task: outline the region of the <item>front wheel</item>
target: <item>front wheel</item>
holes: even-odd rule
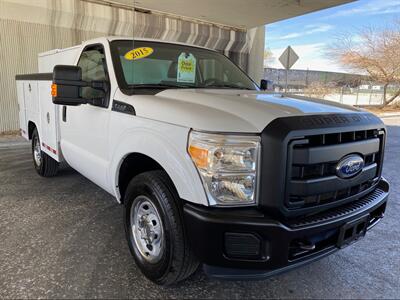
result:
[[[189,246],[184,230],[181,209],[179,206],[179,198],[172,183],[166,173],[162,171],[150,171],[137,176],[132,180],[128,186],[124,199],[125,208],[124,213],[126,234],[130,250],[139,268],[146,277],[157,284],[164,285],[169,285],[180,281],[191,275],[197,268],[199,264]]]
[[[47,177],[51,177],[57,175],[59,163],[41,150],[40,141],[39,135],[37,129],[34,129],[32,136],[32,153],[34,165],[35,169],[40,176]]]

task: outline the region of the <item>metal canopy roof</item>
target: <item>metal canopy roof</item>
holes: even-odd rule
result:
[[[120,4],[133,7],[133,2],[135,7],[149,10],[154,12],[170,14],[171,15],[195,19],[202,21],[239,28],[251,28],[316,11],[354,1],[355,0],[136,0],[97,0],[97,2]]]

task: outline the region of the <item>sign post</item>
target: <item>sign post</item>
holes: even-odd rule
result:
[[[279,60],[283,66],[286,70],[286,75],[285,92],[287,92],[288,88],[288,70],[296,63],[299,58],[299,57],[291,47],[292,46],[288,46],[279,58]]]

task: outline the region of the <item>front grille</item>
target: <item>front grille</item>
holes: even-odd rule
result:
[[[361,112],[294,116],[278,118],[268,124],[261,134],[261,162],[258,198],[260,208],[269,214],[277,216],[283,220],[300,218],[317,214],[330,209],[344,205],[361,198],[374,190],[380,178],[385,140],[385,126],[379,118],[369,113]],[[339,178],[336,174],[336,168],[338,161],[350,154],[358,154],[364,158],[365,165],[363,169],[358,175],[345,179]]]
[[[309,135],[299,138],[291,140],[288,145],[288,171],[287,189],[285,202],[285,206],[291,210],[318,207],[334,203],[340,204],[355,200],[371,191],[375,186],[381,174],[382,156],[384,141],[384,131],[376,129],[367,129],[369,130],[347,131],[325,134]],[[345,179],[339,178],[336,174],[336,165],[342,158],[350,154],[358,154],[363,157],[365,165],[361,173],[352,178]]]
[[[388,192],[388,186],[386,182],[383,187],[378,187],[373,191],[366,196],[360,199],[348,204],[335,208],[329,210],[319,214],[309,216],[291,221],[288,221],[287,225],[293,228],[298,228],[298,227],[314,225],[319,223],[326,222],[340,218],[348,216],[367,207],[375,205],[378,202],[376,201],[381,199],[384,194]]]

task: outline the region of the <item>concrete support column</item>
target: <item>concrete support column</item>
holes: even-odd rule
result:
[[[251,48],[249,53],[248,72],[249,75],[258,85],[263,77],[264,69],[264,61],[265,39],[265,26],[261,26],[256,28],[250,29],[248,33],[250,35],[251,43],[250,42]]]

